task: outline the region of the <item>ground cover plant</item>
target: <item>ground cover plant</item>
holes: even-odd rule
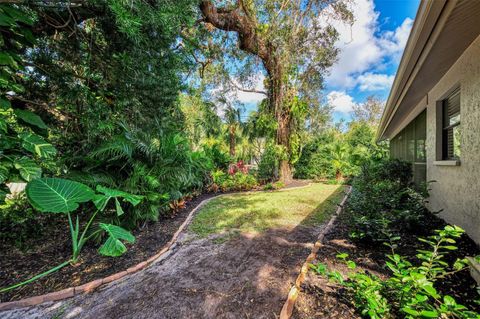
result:
[[[435,234],[425,239],[419,238],[421,242],[426,243],[426,249],[419,249],[415,259],[407,258],[396,253],[394,243],[388,243],[392,253],[387,255],[385,266],[391,272],[390,277],[384,279],[363,270],[356,272],[356,263],[348,258],[348,254],[342,253],[336,256],[343,261],[351,271],[345,279],[340,272],[333,270],[329,270],[325,264],[319,263],[310,265],[315,272],[346,288],[346,293],[350,296],[355,307],[362,315],[373,319],[390,318],[468,318],[472,319],[480,318],[480,313],[470,310],[448,294],[443,295],[436,289],[436,282],[468,268],[468,261],[464,258],[455,260],[454,264],[449,264],[446,260],[447,255],[453,250],[457,250],[456,241],[464,232],[460,227],[446,225],[444,229],[436,230]]]
[[[312,272],[326,279],[326,282],[307,280],[307,289],[319,289],[306,294],[314,299],[327,299],[325,291],[330,292],[336,304],[341,303],[338,317],[342,318],[353,309],[358,316],[372,318],[479,318],[479,296],[474,282],[469,276],[466,256],[479,254],[478,249],[475,244],[465,237],[463,230],[455,226],[447,225],[424,208],[428,193],[425,188],[420,188],[412,183],[411,165],[394,159],[366,164],[359,175],[352,180],[353,188],[344,212],[333,230],[325,249],[311,266]],[[300,301],[299,312],[305,314],[312,310],[306,304],[308,297]]]

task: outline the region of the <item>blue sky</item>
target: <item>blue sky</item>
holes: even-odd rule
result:
[[[347,121],[351,118],[350,113],[353,104],[363,102],[367,96],[374,95],[381,99],[386,100],[405,45],[419,4],[419,0],[355,0],[354,11],[356,21],[352,28],[346,27],[338,27],[341,37],[338,44],[342,50],[340,54],[338,63],[332,68],[326,82],[326,95],[329,102],[335,107],[334,120],[338,121],[343,118]]]
[[[351,117],[352,104],[364,102],[369,95],[374,95],[383,100],[387,99],[390,88],[413,23],[418,6],[420,0],[355,0],[352,9],[356,20],[352,27],[341,24],[336,27],[340,34],[340,38],[337,44],[341,50],[338,61],[331,69],[326,79],[325,98],[334,108],[333,116],[335,123],[342,119],[349,121]],[[255,109],[256,105],[264,96],[252,93],[238,92],[237,97],[246,107],[246,114],[250,110]],[[263,79],[259,78],[257,87],[261,89]]]

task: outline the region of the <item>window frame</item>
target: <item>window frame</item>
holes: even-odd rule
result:
[[[451,151],[449,148],[449,144],[448,139],[450,129],[452,135],[454,134],[453,129],[461,125],[461,108],[460,91],[460,87],[457,87],[450,93],[441,101],[441,110],[442,114],[441,129],[442,153],[441,160],[444,161],[459,161],[461,156],[461,152],[459,156],[455,156],[455,147],[453,141],[451,147],[452,147]],[[448,114],[449,108],[448,110],[449,105],[448,104],[449,100],[457,96],[459,100],[458,105],[458,111],[451,115]],[[458,116],[458,121],[450,124],[450,120],[456,116]],[[449,155],[452,154],[452,156]]]

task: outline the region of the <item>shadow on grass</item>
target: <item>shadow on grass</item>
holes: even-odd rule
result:
[[[62,318],[241,318],[277,318],[291,286],[295,280],[302,264],[310,252],[319,232],[319,222],[326,220],[335,210],[342,197],[343,189],[339,189],[331,194],[293,227],[272,227],[256,233],[238,231],[236,235],[224,241],[216,240],[212,237],[179,243],[173,255],[143,271],[91,294],[79,296],[73,299],[38,308],[35,314],[41,317],[50,317],[55,314],[55,309],[63,309]],[[267,225],[269,219],[279,218],[279,212],[273,209],[253,218],[254,211],[248,212],[247,216],[230,217],[228,224],[231,230],[235,228],[231,225],[241,225],[248,216],[253,225]],[[236,197],[234,207],[245,207],[261,201],[261,197],[256,199]],[[31,311],[17,313],[9,318],[27,318]]]

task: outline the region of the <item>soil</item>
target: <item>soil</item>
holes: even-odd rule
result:
[[[348,212],[344,212],[339,216],[332,229],[325,237],[324,244],[317,254],[317,258],[313,263],[320,262],[326,264],[329,269],[335,269],[345,275],[352,271],[343,264],[337,261],[336,255],[340,253],[349,253],[349,259],[354,261],[358,268],[377,275],[382,278],[386,278],[390,274],[384,267],[385,255],[390,253],[389,248],[379,243],[361,244],[355,243],[349,240],[350,229],[347,225]],[[310,271],[306,277],[300,294],[297,300],[292,318],[298,319],[315,318],[330,318],[347,319],[361,318],[351,303],[351,299],[342,288],[338,287]],[[474,301],[480,299],[475,287],[475,282],[470,276],[467,269],[436,284],[436,288],[441,292],[453,296],[460,303],[475,311],[480,312],[480,304]],[[418,249],[426,249],[417,239],[417,236],[426,237],[432,234],[434,229],[440,229],[446,225],[444,221],[433,215],[429,215],[426,226],[420,229],[415,229],[415,234],[404,234],[396,252],[401,255],[414,258]],[[453,252],[447,260],[451,265],[455,259],[480,254],[479,249],[471,239],[465,235],[457,241],[458,250]]]
[[[6,293],[0,294],[1,302],[11,301],[56,291],[66,288],[79,285],[117,273],[144,261],[158,252],[167,243],[190,212],[194,208],[203,200],[216,194],[203,194],[186,203],[185,207],[176,214],[159,222],[152,222],[132,232],[136,238],[134,245],[128,245],[128,251],[120,257],[114,258],[101,256],[97,251],[98,245],[90,244],[85,246],[81,254],[79,263],[74,266],[68,266],[56,272],[27,285]],[[0,246],[0,287],[9,286],[27,279],[69,259],[71,255],[71,245],[66,219],[61,219],[47,229],[48,233],[28,251],[22,251],[12,246],[4,245]]]
[[[294,180],[292,181],[284,187],[282,188],[285,189],[294,188],[306,186],[312,181],[309,180]]]
[[[116,281],[93,293],[81,295],[58,302],[43,304],[35,307],[18,309],[1,313],[2,318],[146,318],[277,318],[282,306],[304,260],[311,250],[315,238],[324,226],[310,227],[299,225],[293,228],[282,228],[272,229],[260,234],[249,233],[212,235],[206,238],[200,238],[187,231],[181,234],[170,255],[142,271]]]
[[[213,193],[204,193],[187,202],[185,207],[171,217],[163,219],[158,222],[151,222],[132,232],[136,238],[134,245],[128,245],[128,251],[120,257],[112,258],[99,255],[97,251],[98,246],[93,243],[87,244],[82,251],[78,265],[61,268],[61,270],[27,285],[6,293],[0,294],[0,302],[7,302],[44,294],[82,284],[117,273],[144,261],[155,254],[170,240],[172,236],[191,211],[203,200],[218,195]],[[10,244],[0,244],[0,287],[7,287],[32,277],[68,260],[71,255],[71,242],[69,236],[67,221],[63,218],[49,220],[52,225],[44,230],[49,235],[41,236],[40,240],[32,243],[29,251],[23,251]],[[310,183],[306,180],[295,180],[284,188],[304,187]],[[259,187],[258,192],[264,189]]]

